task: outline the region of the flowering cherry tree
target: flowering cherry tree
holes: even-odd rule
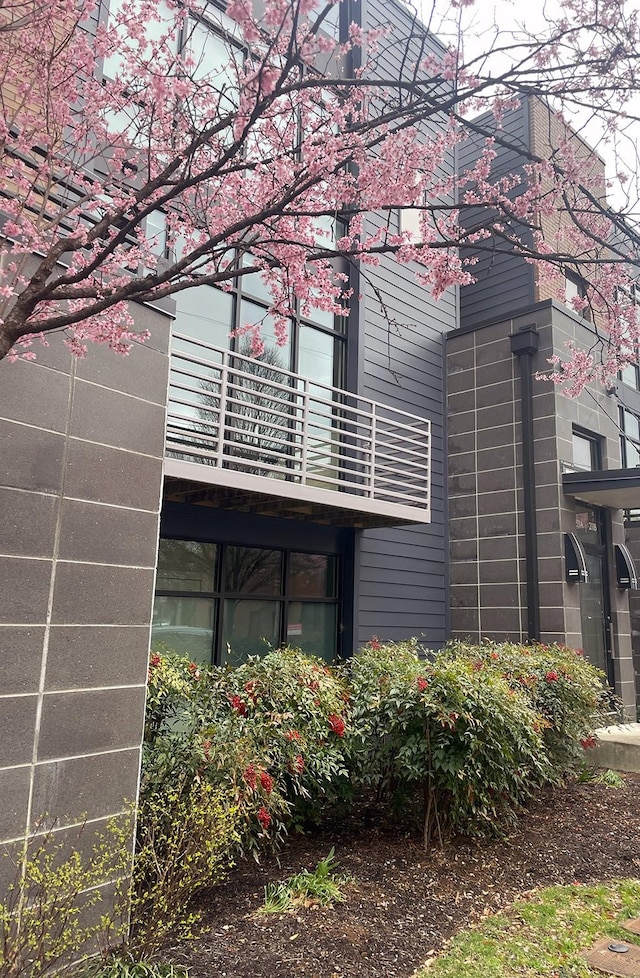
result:
[[[464,20],[474,0],[453,2],[445,23],[432,11],[427,23],[442,32],[442,45],[413,17],[402,26],[364,32],[338,0],[266,0],[258,18],[250,0],[228,0],[225,13],[205,0],[111,0],[109,11],[89,0],[50,0],[49,4],[0,0],[0,358],[34,358],[34,338],[62,330],[71,349],[82,357],[89,342],[103,343],[122,354],[143,335],[134,329],[135,307],[204,283],[224,288],[257,269],[269,291],[277,335],[282,342],[293,306],[344,315],[350,298],[348,264],[357,262],[363,273],[385,253],[414,266],[418,277],[436,297],[452,286],[473,282],[474,253],[514,250],[543,269],[574,268],[589,282],[586,294],[573,300],[576,311],[588,303],[605,342],[600,353],[576,357],[560,371],[577,388],[591,377],[606,378],[637,351],[636,306],[626,298],[638,259],[638,236],[629,215],[609,210],[603,174],[570,135],[566,124],[577,105],[602,119],[604,138],[612,141],[632,123],[640,33],[637,10],[625,0],[563,0],[561,11],[540,33],[495,34],[482,56],[464,57]],[[563,135],[545,155],[523,150],[499,125],[504,113],[532,94],[548,99]],[[474,165],[453,175],[450,161],[457,145],[471,138],[479,147]],[[524,163],[511,173],[494,173],[498,150],[516,146]],[[384,57],[390,48],[401,52],[401,72],[390,78]],[[250,326],[250,341],[256,355],[263,350],[259,327]],[[388,215],[388,221],[367,221],[371,211]]]

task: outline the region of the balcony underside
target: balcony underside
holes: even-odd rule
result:
[[[421,507],[404,505],[372,499],[350,493],[335,491],[214,467],[172,458],[165,458],[165,500],[272,517],[298,520],[343,527],[351,527],[361,529],[431,522],[429,510]]]

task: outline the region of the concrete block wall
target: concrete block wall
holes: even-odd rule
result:
[[[103,348],[91,347],[85,360],[74,361],[58,335],[51,338],[49,347],[35,346],[36,362],[0,363],[0,594],[0,841],[16,857],[26,836],[52,826],[61,839],[86,818],[86,840],[136,796],[144,711],[149,632],[158,535],[168,368],[169,317],[146,308],[136,316],[139,327],[151,329],[152,338],[124,359]],[[14,873],[9,860],[1,860],[0,894]]]
[[[511,352],[509,335],[522,327],[535,324],[540,334],[540,348],[534,358],[533,372],[548,370],[548,358],[555,353],[566,357],[568,340],[584,347],[592,338],[587,324],[560,305],[548,301],[532,307],[529,313],[467,331],[458,331],[448,338],[449,475],[451,626],[454,637],[521,641],[527,639],[527,610],[520,407],[520,365]],[[566,583],[564,560],[564,533],[576,530],[575,502],[562,492],[562,472],[573,464],[572,432],[575,425],[602,437],[604,468],[619,468],[620,456],[617,402],[600,389],[591,388],[577,399],[568,398],[548,382],[534,381],[533,399],[536,505],[541,641],[560,641],[579,649],[582,645],[579,585]],[[632,712],[635,696],[628,594],[616,588],[613,579],[609,588],[614,639],[613,666],[616,690]],[[609,512],[610,546],[626,540],[621,511]]]

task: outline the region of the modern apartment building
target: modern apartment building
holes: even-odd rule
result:
[[[83,845],[136,795],[150,638],[204,661],[227,663],[285,641],[324,656],[345,655],[374,634],[387,639],[416,635],[431,648],[446,640],[448,610],[444,440],[445,334],[458,325],[455,291],[435,303],[412,269],[383,258],[380,265],[352,275],[356,295],[348,318],[293,316],[286,347],[273,344],[268,318],[262,328],[267,348],[262,359],[250,359],[241,341],[228,339],[234,325],[264,318],[266,303],[262,282],[250,275],[231,293],[204,286],[182,293],[175,303],[136,311],[136,326],[149,329],[152,338],[123,359],[97,347],[82,361],[74,360],[58,336],[32,362],[0,363],[0,489],[4,514],[0,552],[0,838],[18,852],[26,835],[53,823],[58,837]],[[375,0],[367,5],[366,26],[388,25],[390,4]],[[412,24],[409,12],[393,3],[399,30]],[[74,825],[88,821],[79,843]],[[0,872],[13,873],[6,860]]]

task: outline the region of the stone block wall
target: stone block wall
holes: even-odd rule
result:
[[[61,840],[86,819],[85,838],[136,797],[143,721],[151,608],[157,549],[168,369],[169,318],[159,311],[144,309],[137,314],[137,325],[151,330],[152,338],[123,359],[103,348],[91,347],[85,360],[74,361],[58,335],[45,347],[35,345],[36,362],[0,363],[0,594],[0,839],[15,857],[22,849],[24,837],[52,826]],[[0,894],[14,873],[10,860],[0,861]]]
[[[520,402],[520,363],[512,354],[509,335],[525,326],[535,325],[540,335],[540,348],[534,357],[533,372],[548,370],[548,358],[554,353],[566,356],[569,339],[582,347],[591,339],[587,324],[566,309],[550,301],[535,305],[529,313],[474,329],[457,331],[448,338],[448,386],[451,625],[453,637],[520,641],[527,639],[527,608]],[[567,584],[564,561],[564,534],[576,529],[575,502],[562,491],[562,473],[573,465],[572,432],[576,426],[601,437],[604,468],[619,468],[620,456],[617,402],[600,389],[592,388],[573,400],[547,382],[533,380],[535,484],[541,641],[560,641],[577,648],[582,646],[579,584]],[[613,667],[616,689],[631,713],[635,700],[628,594],[617,589],[612,578],[609,582],[613,637]],[[621,511],[608,510],[609,549],[625,540]],[[612,551],[607,558],[613,568]]]

